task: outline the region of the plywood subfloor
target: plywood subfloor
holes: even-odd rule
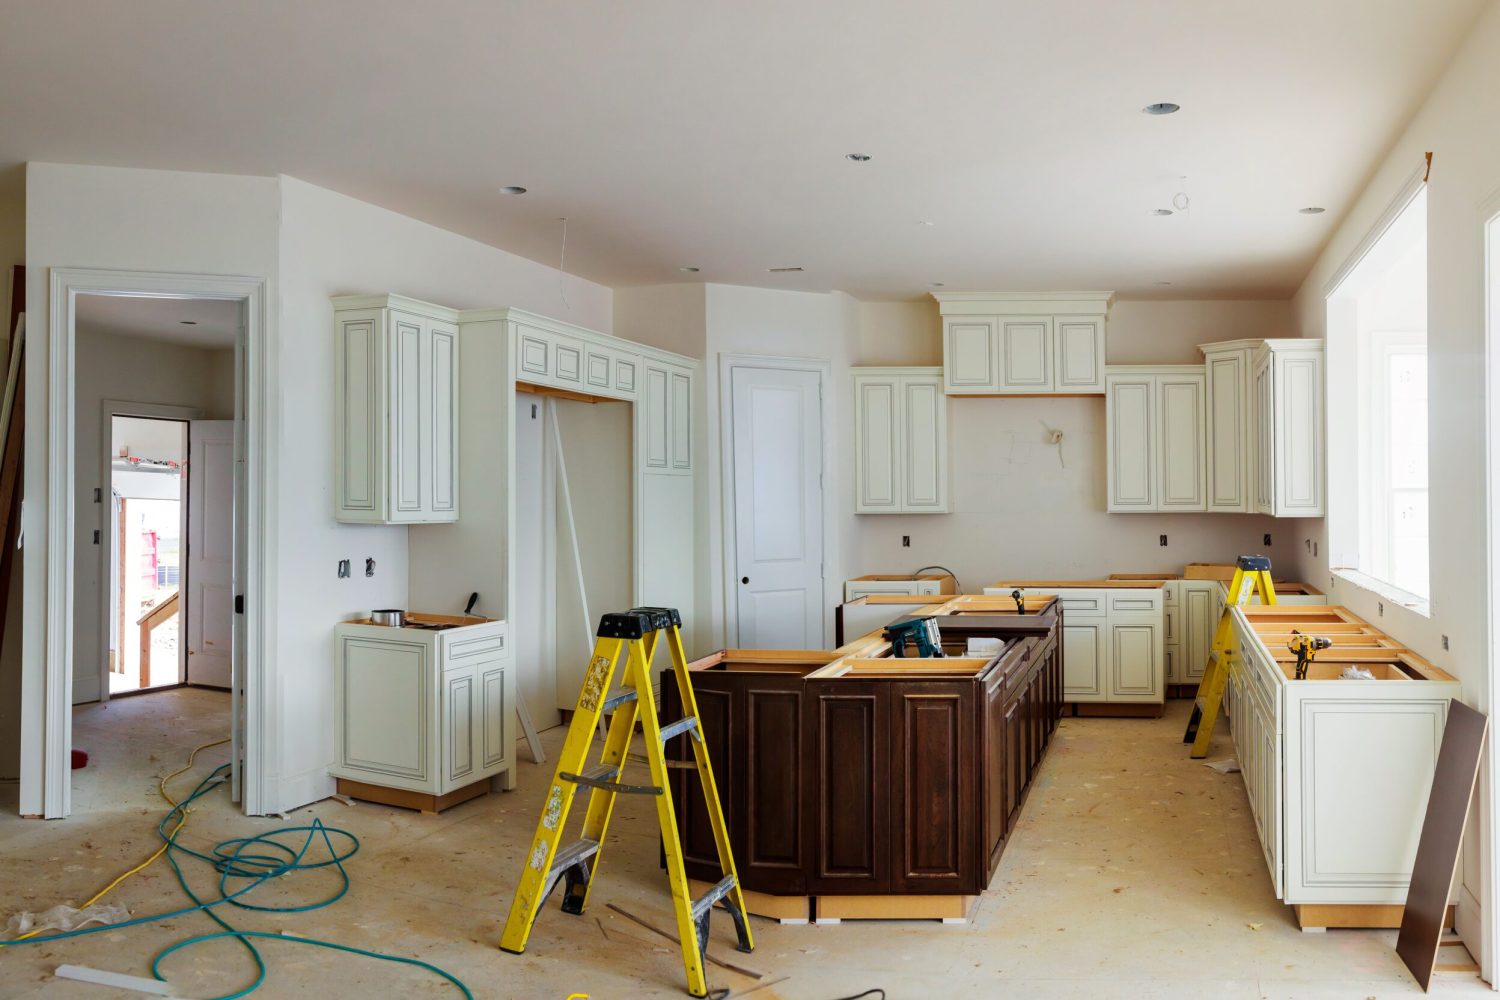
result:
[[[1176,701],[1163,719],[1066,719],[1029,799],[1023,823],[971,925],[893,922],[787,927],[756,920],[757,953],[735,953],[730,923],[715,917],[712,950],[731,962],[786,979],[751,995],[758,1000],[827,1000],[879,986],[892,998],[982,996],[1268,1000],[1419,995],[1393,950],[1394,931],[1340,931],[1305,936],[1272,896],[1238,774],[1222,775],[1188,759],[1179,741],[1188,703]],[[676,947],[608,909],[610,902],[670,930],[650,802],[625,798],[588,915],[581,919],[544,911],[524,957],[507,955],[495,948],[547,775],[525,763],[517,793],[487,796],[432,817],[379,806],[325,802],[294,813],[296,823],[318,816],[357,833],[364,845],[352,862],[353,890],[335,907],[306,915],[233,914],[239,926],[298,933],[415,956],[444,966],[467,981],[478,997],[562,997],[575,990],[600,998],[685,996]],[[221,732],[228,715],[222,694],[180,689],[77,710],[74,734],[96,763],[75,776],[76,818],[49,823],[15,820],[13,789],[0,820],[0,916],[87,896],[127,862],[149,853],[159,812],[152,775],[173,769],[188,748]],[[111,997],[111,990],[54,981],[50,970],[66,961],[146,976],[152,954],[188,934],[213,929],[203,917],[0,954],[0,997]],[[264,947],[272,972],[261,996],[457,996],[418,971],[272,942]],[[231,944],[215,944],[171,959],[167,975],[183,996],[213,995],[248,983],[247,963]],[[247,819],[216,798],[194,816],[186,837],[197,845],[278,825],[276,820]],[[180,897],[166,870],[153,870],[119,892],[137,914],[177,905]],[[1470,973],[1437,978],[1434,997],[1488,993]],[[711,967],[710,984],[745,990],[755,980]],[[1211,760],[1226,753],[1228,733],[1219,732]],[[562,729],[543,734],[549,752],[558,749]],[[213,750],[199,772],[226,758]]]

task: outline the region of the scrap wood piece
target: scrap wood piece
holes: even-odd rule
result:
[[[162,980],[150,979],[77,965],[65,964],[57,967],[54,973],[56,977],[60,978],[129,990],[147,994],[168,997],[172,996],[172,991],[168,983]]]
[[[1449,894],[1456,874],[1465,822],[1475,786],[1488,723],[1486,716],[1453,698],[1449,708],[1396,945],[1397,952],[1424,991],[1429,990],[1443,934]]]
[[[676,937],[664,931],[640,917],[633,914],[614,903],[606,903],[607,907],[634,922],[658,935],[676,943],[680,943]],[[714,964],[726,969],[757,980],[764,979],[765,974],[727,962],[709,953],[705,952],[706,959]]]

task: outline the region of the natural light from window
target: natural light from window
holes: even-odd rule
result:
[[[1421,186],[1328,297],[1330,534],[1332,566],[1372,579],[1389,596],[1423,605],[1429,596],[1429,571],[1426,191]]]

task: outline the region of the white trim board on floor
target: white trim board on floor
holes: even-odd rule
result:
[[[267,766],[274,713],[267,673],[273,634],[276,530],[274,404],[278,390],[274,346],[266,335],[266,279],[257,277],[79,268],[51,268],[49,276],[46,370],[47,450],[28,453],[28,463],[44,463],[45,497],[32,497],[32,530],[23,593],[26,608],[40,607],[44,626],[37,656],[27,658],[22,681],[22,765],[20,813],[60,819],[71,812],[70,780],[73,599],[73,535],[75,527],[75,307],[78,294],[220,299],[243,302],[243,326],[236,349],[236,377],[243,439],[236,449],[245,466],[244,518],[237,519],[237,591],[245,596],[246,614],[236,616],[236,641],[242,643],[244,671],[234,682],[243,699],[243,783],[238,791],[246,812],[259,815],[270,805]]]
[[[835,396],[832,390],[832,362],[827,359],[721,353],[719,358],[717,394],[719,406],[720,467],[719,471],[722,560],[722,610],[726,645],[736,645],[739,632],[737,593],[736,524],[732,374],[734,369],[741,367],[813,372],[819,375],[821,431],[825,470],[828,464],[833,437],[831,411]],[[834,564],[836,530],[833,513],[834,477],[825,474],[822,488],[823,554],[824,575],[821,616],[824,648],[832,648],[833,636],[832,616],[828,612],[835,602],[829,592],[835,581],[830,579],[829,570]]]

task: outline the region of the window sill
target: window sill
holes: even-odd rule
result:
[[[1387,582],[1353,569],[1343,568],[1335,568],[1330,571],[1338,579],[1369,592],[1388,603],[1402,607],[1426,618],[1432,618],[1430,600],[1401,589]]]

